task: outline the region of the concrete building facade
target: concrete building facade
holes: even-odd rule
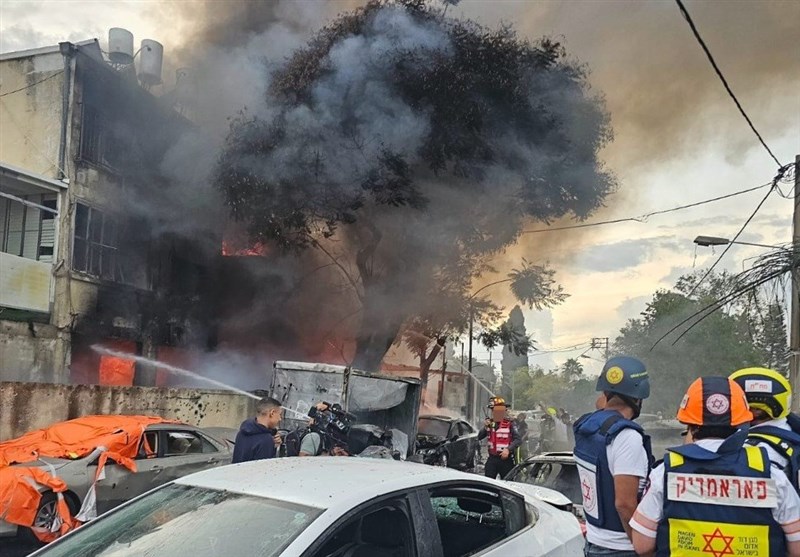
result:
[[[99,343],[117,351],[156,358],[159,348],[206,343],[206,316],[195,303],[203,297],[197,277],[206,271],[192,261],[193,244],[184,239],[150,234],[156,223],[126,206],[126,201],[170,185],[158,172],[162,155],[177,135],[191,125],[165,99],[155,97],[137,83],[135,69],[108,63],[96,39],[0,55],[0,302],[0,381],[35,381],[61,383],[98,383],[110,385],[155,385],[157,372],[130,360],[101,355],[91,348]]]

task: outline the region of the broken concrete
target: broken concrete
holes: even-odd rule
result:
[[[201,427],[226,427],[237,428],[243,420],[255,414],[255,400],[238,394],[223,391],[185,388],[119,387],[92,385],[73,385],[21,382],[0,382],[0,442],[53,423],[86,415],[107,414],[125,414],[154,415]]]

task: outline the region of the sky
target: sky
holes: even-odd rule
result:
[[[673,2],[608,0],[552,2],[548,1],[463,0],[447,14],[473,18],[487,25],[511,24],[521,35],[535,39],[546,35],[561,41],[571,56],[588,66],[592,91],[605,97],[616,139],[601,154],[618,179],[620,188],[588,222],[634,216],[710,198],[769,182],[777,170],[730,100]],[[591,337],[615,337],[628,319],[637,318],[656,290],[671,287],[680,275],[708,267],[720,251],[695,247],[692,241],[697,234],[732,237],[759,201],[765,189],[731,199],[633,222],[576,230],[524,235],[522,241],[497,259],[498,270],[504,274],[522,257],[537,262],[549,261],[570,297],[562,305],[544,312],[525,311],[528,329],[543,351],[586,343]],[[686,1],[686,5],[738,98],[782,164],[789,162],[800,152],[800,3],[791,1],[737,1],[721,2]],[[132,1],[2,0],[0,7],[0,52],[98,37],[104,45],[109,27],[129,28],[138,40],[151,37],[165,44],[165,57],[178,50],[192,48],[191,40],[203,17],[228,17],[235,9],[234,3]],[[791,202],[772,194],[740,239],[766,245],[791,240]],[[314,29],[341,10],[360,4],[356,1],[297,0],[291,9]],[[750,258],[763,252],[762,248],[734,246],[720,267],[739,272]],[[550,367],[583,350],[531,356],[531,362]],[[511,309],[510,296],[500,285],[490,293]],[[596,371],[600,362],[584,359],[587,369]],[[488,359],[487,351],[476,350],[478,359]],[[542,224],[531,224],[530,230],[543,228]]]

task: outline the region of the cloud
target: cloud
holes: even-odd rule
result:
[[[669,273],[661,278],[659,282],[663,284],[668,288],[670,288],[675,285],[679,278],[684,275],[688,274],[696,270],[685,266],[677,266],[671,268]]]
[[[0,36],[0,52],[4,53],[18,51],[51,44],[57,44],[59,40],[64,40],[46,34],[34,28],[29,24],[18,24],[2,29]]]
[[[653,298],[649,295],[643,295],[624,299],[617,309],[617,313],[619,317],[626,319],[638,317],[645,308],[647,303]]]
[[[588,250],[576,261],[575,265],[580,271],[599,272],[615,272],[630,268],[636,267],[647,260],[649,255],[657,248],[677,248],[677,242],[669,236],[658,237],[619,241],[614,243],[597,245]]]
[[[674,222],[661,224],[657,227],[662,230],[680,230],[688,228],[705,227],[713,226],[718,228],[721,227],[738,227],[742,225],[744,221],[744,216],[740,215],[715,215],[711,217],[683,221],[676,219]],[[790,218],[786,215],[776,214],[758,214],[752,221],[751,225],[786,228],[790,222]]]

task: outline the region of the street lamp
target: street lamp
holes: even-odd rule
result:
[[[474,411],[475,397],[473,383],[474,379],[473,370],[473,345],[474,323],[474,306],[473,301],[479,293],[492,286],[512,281],[513,279],[509,278],[492,282],[482,287],[472,294],[468,300],[470,305],[469,310],[469,318],[468,333],[469,337],[468,348],[468,373],[470,377],[467,380],[466,396],[467,396],[467,416],[468,421],[472,421],[474,417]]]
[[[800,389],[800,276],[800,269],[794,264],[792,270],[792,281],[790,315],[790,338],[789,379],[794,391],[792,405],[796,410],[800,406],[798,398]],[[695,244],[703,247],[734,244],[738,244],[773,249],[782,250],[793,253],[793,259],[797,257],[794,253],[798,246],[798,222],[799,212],[795,210],[793,230],[793,242],[791,250],[787,247],[735,241],[725,238],[709,236],[697,236],[694,240]],[[800,178],[796,175],[796,192],[800,194]],[[800,154],[796,159],[796,164],[800,166]],[[800,199],[795,195],[796,202],[795,209]]]
[[[702,247],[708,247],[732,244],[759,247],[770,249],[787,249],[785,247],[738,241],[732,241],[729,239],[721,237],[699,235],[695,238],[693,242],[695,244]]]

